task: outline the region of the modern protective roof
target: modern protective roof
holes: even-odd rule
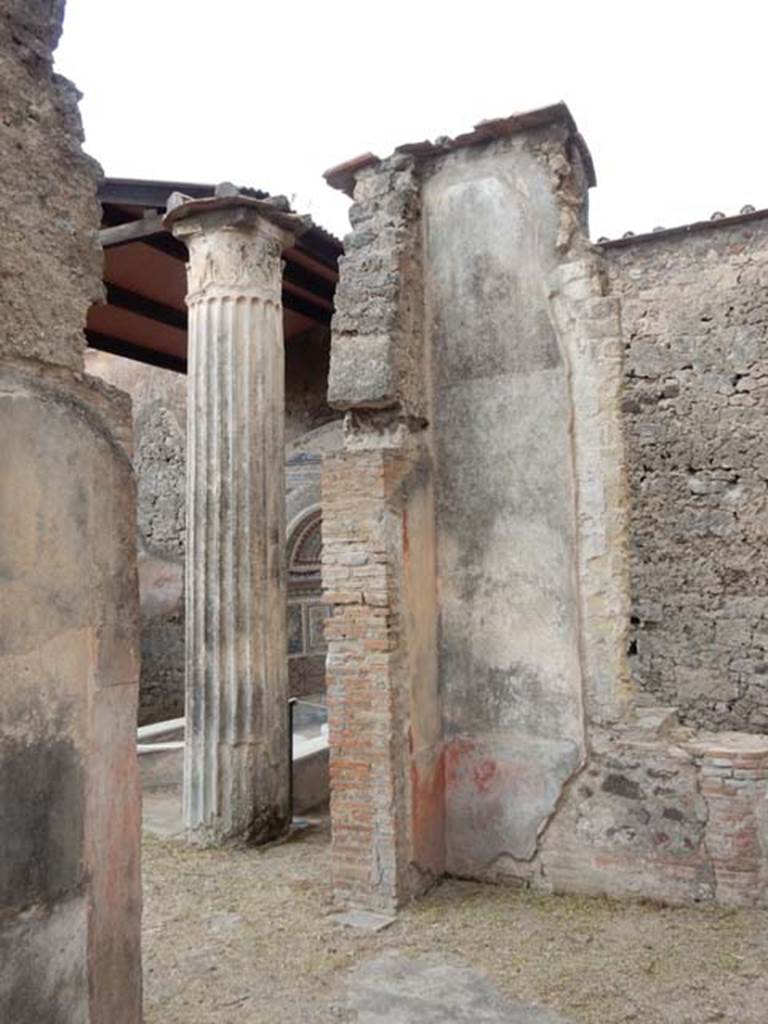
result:
[[[169,195],[176,191],[195,198],[213,197],[216,186],[196,183],[106,178],[98,191],[102,209],[101,241],[104,251],[104,280],[107,302],[90,307],[85,336],[90,347],[183,372],[186,368],[186,246],[165,229],[161,222]],[[338,239],[317,225],[311,226],[284,255],[283,299],[285,342],[319,324],[330,324],[342,245]],[[242,194],[257,199],[270,198],[267,192],[243,187]]]

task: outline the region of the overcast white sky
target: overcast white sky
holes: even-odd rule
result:
[[[633,0],[518,0],[427,3],[411,0],[70,0],[56,66],[84,92],[82,107],[88,148],[109,175],[209,182],[228,180],[294,196],[298,207],[341,236],[347,231],[346,200],[329,189],[320,176],[326,168],[369,149],[384,157],[399,143],[461,133],[481,120],[566,100],[593,154],[599,183],[591,198],[592,237],[617,235],[708,218],[716,208],[733,215],[746,203],[768,207],[768,135],[766,117],[768,70],[768,5],[758,0]]]

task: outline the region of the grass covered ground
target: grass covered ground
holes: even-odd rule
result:
[[[375,935],[340,928],[329,919],[333,909],[329,884],[330,851],[327,830],[321,826],[292,841],[263,850],[193,850],[177,840],[146,839],[144,851],[144,967],[146,1024],[316,1024],[353,1020],[345,1009],[346,977],[352,967],[389,949],[408,956],[434,952],[484,971],[500,991],[514,998],[547,1006],[577,1024],[705,1024],[711,1022],[768,1023],[768,912],[732,911],[709,907],[679,908],[555,896],[448,880],[423,900],[402,912],[393,926]]]

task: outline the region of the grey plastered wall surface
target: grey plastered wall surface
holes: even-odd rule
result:
[[[765,446],[768,403],[768,221],[757,217],[732,225],[714,223],[694,231],[616,243],[605,247],[613,291],[621,299],[623,335],[626,353],[623,411],[631,486],[631,576],[632,604],[631,662],[634,679],[656,702],[677,705],[687,723],[711,727],[768,731],[768,453]]]
[[[534,855],[538,833],[554,809],[563,784],[582,762],[585,749],[579,645],[575,494],[568,367],[549,309],[548,287],[558,261],[556,249],[560,215],[547,164],[526,136],[448,155],[434,167],[423,188],[426,308],[434,369],[440,631],[440,678],[445,734],[448,870],[473,871],[505,852],[522,861]]]

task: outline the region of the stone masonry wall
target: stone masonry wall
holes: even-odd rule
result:
[[[688,234],[615,243],[604,247],[614,294],[620,297],[626,359],[623,409],[631,491],[631,577],[632,607],[630,658],[634,680],[654,702],[678,706],[685,722],[709,727],[768,732],[768,454],[765,437],[768,418],[768,219],[754,219],[735,225],[713,225]]]
[[[650,710],[639,712],[610,733],[595,731],[590,762],[564,793],[559,811],[541,840],[537,857],[527,868],[529,881],[553,891],[655,899],[676,904],[714,900],[725,905],[765,904],[768,852],[764,810],[768,793],[768,743],[764,738],[732,733],[698,734],[676,725],[675,716]],[[496,878],[509,870],[520,878],[521,865],[495,864]]]

